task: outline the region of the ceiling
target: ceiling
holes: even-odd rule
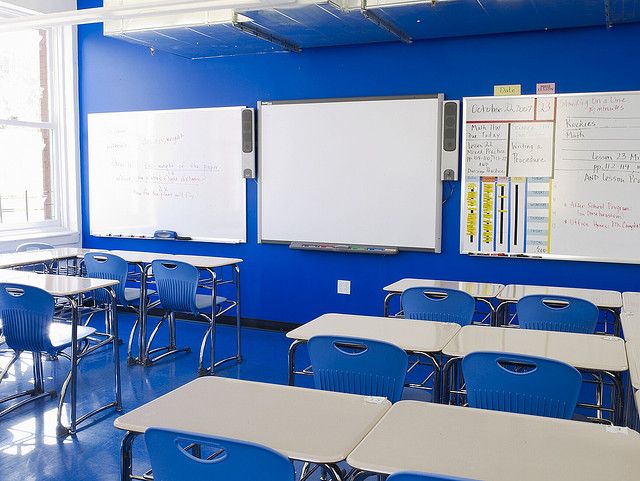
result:
[[[377,0],[340,0],[340,3],[299,0],[293,7],[252,10],[205,12],[177,17],[162,17],[136,22],[105,22],[105,35],[121,39],[191,59],[197,59],[254,53],[295,52],[308,48],[382,42],[406,42],[436,38],[594,26],[609,26],[640,21],[640,0],[429,0],[425,1]]]

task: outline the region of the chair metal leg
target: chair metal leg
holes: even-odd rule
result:
[[[176,326],[175,315],[172,311],[169,315],[168,326],[169,324],[169,349],[171,350],[175,350],[176,348]]]
[[[34,388],[30,390],[20,392],[0,399],[0,404],[27,396],[30,397],[8,407],[0,412],[0,418],[27,404],[46,397],[54,398],[57,394],[55,390],[49,392],[45,392],[44,387],[44,382],[42,360],[40,352],[32,352],[34,383]],[[7,366],[3,369],[1,379],[5,376],[9,368],[19,359],[21,352],[15,352]]]
[[[137,362],[132,353],[133,344],[136,337],[136,334],[138,327],[140,319],[139,318],[140,314],[139,314],[135,321],[130,334],[128,342],[127,351],[127,365],[133,365]]]
[[[14,352],[9,362],[0,372],[0,382],[2,381],[8,372],[8,371],[15,362],[19,359],[21,352]]]
[[[144,354],[143,358],[145,359],[144,364],[145,366],[149,366],[158,361],[168,356],[181,352],[189,353],[192,350],[188,347],[178,349],[176,346],[176,336],[175,313],[169,312],[162,317],[152,332],[146,345],[147,350]],[[151,348],[155,337],[165,320],[168,320],[169,336],[169,345],[152,349]],[[150,355],[156,353],[166,351],[161,354],[153,358]]]
[[[209,339],[211,343],[212,341],[213,327],[210,323],[210,325],[202,339],[200,348],[199,357],[198,372],[199,376],[203,376],[207,374],[210,369],[204,369],[204,354],[207,342]],[[214,365],[212,361],[211,366]]]

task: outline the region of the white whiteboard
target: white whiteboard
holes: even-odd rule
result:
[[[441,229],[440,133],[442,94],[428,97],[326,100],[291,102],[264,102],[259,105],[260,159],[259,171],[260,179],[260,240],[267,242],[315,242],[336,244],[377,246],[440,251]]]
[[[89,151],[89,187],[90,231],[92,235],[152,236],[157,229],[175,230],[180,236],[188,236],[196,240],[233,243],[246,242],[246,187],[242,172],[242,131],[241,114],[244,107],[215,108],[88,114]]]
[[[640,132],[640,92],[614,92],[610,93],[564,94],[541,96],[465,98],[464,106],[463,194],[461,220],[461,249],[462,253],[510,254],[550,258],[635,263],[640,263]]]

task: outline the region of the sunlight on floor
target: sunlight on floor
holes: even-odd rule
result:
[[[55,445],[61,443],[68,444],[73,441],[68,438],[63,439],[56,436],[57,412],[57,408],[54,407],[44,413],[44,417],[38,416],[34,416],[20,422],[8,428],[9,433],[14,437],[8,443],[0,446],[0,453],[17,456],[21,456],[29,453],[36,448],[36,444]],[[63,411],[63,423],[67,423],[66,415]]]

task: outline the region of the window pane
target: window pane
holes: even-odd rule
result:
[[[53,194],[53,178],[51,166],[51,132],[46,129],[6,126],[0,125],[0,173],[0,228],[13,224],[22,224],[54,219],[55,213]]]
[[[49,107],[47,45],[47,36],[45,30],[30,30],[0,34],[0,119],[5,119],[29,121],[49,121]]]

